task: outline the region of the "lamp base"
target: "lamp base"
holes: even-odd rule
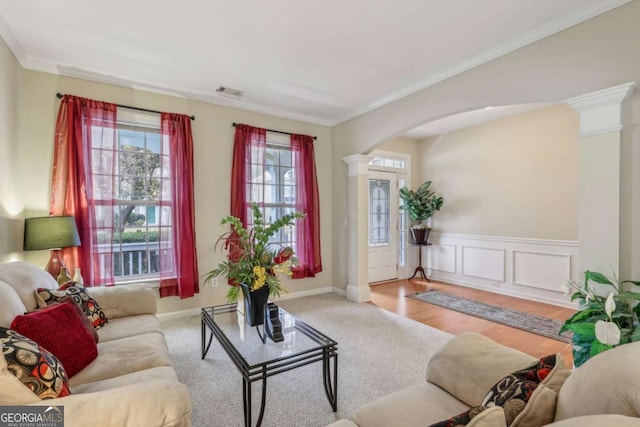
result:
[[[49,261],[45,267],[45,270],[51,274],[55,279],[59,276],[61,268],[65,266],[60,256],[61,248],[55,248],[51,250],[51,255]]]

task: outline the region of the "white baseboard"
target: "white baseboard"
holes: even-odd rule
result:
[[[278,301],[291,299],[328,293],[334,293],[345,296],[344,291],[340,289],[331,287],[325,287],[304,291],[294,292],[283,294],[277,298],[273,299],[273,301]],[[157,315],[160,320],[171,320],[200,315],[201,311],[201,308],[191,308],[188,309],[164,313],[161,313]]]
[[[495,288],[478,284],[463,280],[449,277],[442,277],[437,274],[430,274],[429,278],[433,280],[449,283],[466,287],[514,297],[563,307],[574,309],[578,308],[577,303],[571,303],[567,297],[566,302],[553,298],[538,295],[534,296],[529,294],[509,289],[499,288]]]

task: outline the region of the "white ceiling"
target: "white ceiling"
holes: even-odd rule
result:
[[[0,0],[0,34],[25,68],[160,92],[330,126],[340,123],[626,3],[632,0],[326,0],[320,1],[298,0],[113,0],[106,2],[79,0]],[[221,97],[214,92],[219,85],[244,91],[243,99],[236,101]]]

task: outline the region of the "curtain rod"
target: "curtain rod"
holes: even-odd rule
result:
[[[124,105],[118,104],[115,105],[118,107],[147,112],[161,114],[162,112],[160,111],[149,109]],[[61,99],[64,96],[60,93],[56,93],[57,98]],[[192,120],[195,120],[195,116],[192,115],[188,117]]]
[[[282,131],[275,130],[269,129],[264,129],[267,131],[282,134],[288,135],[292,135],[293,133]],[[240,124],[233,122],[231,126],[236,127]],[[316,136],[312,136],[313,141],[314,140],[318,140]]]

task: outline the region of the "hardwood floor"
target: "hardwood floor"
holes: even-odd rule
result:
[[[381,308],[455,335],[463,332],[472,331],[480,333],[500,343],[517,349],[535,357],[542,357],[552,353],[561,352],[568,367],[572,365],[571,344],[566,343],[496,323],[430,304],[411,298],[406,298],[405,295],[431,289],[475,300],[564,321],[576,311],[574,310],[556,306],[444,283],[413,280],[402,280],[381,284],[371,285],[371,303]]]

